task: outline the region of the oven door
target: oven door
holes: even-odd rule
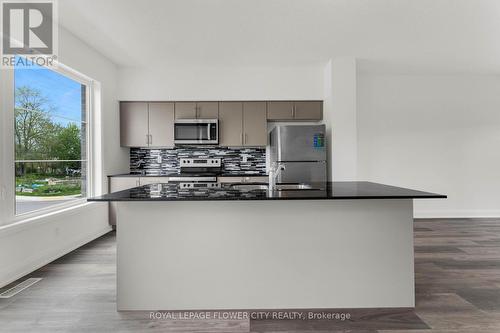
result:
[[[181,120],[176,120],[174,128],[174,144],[218,144],[218,119],[183,119]]]

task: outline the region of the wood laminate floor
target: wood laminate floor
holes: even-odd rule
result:
[[[500,219],[436,219],[415,221],[416,309],[357,309],[329,310],[324,312],[342,312],[351,314],[351,320],[327,320],[223,319],[150,319],[150,312],[116,312],[115,307],[115,272],[116,252],[115,233],[110,233],[76,250],[32,273],[27,277],[42,277],[43,280],[10,299],[0,299],[0,332],[375,332],[386,333],[411,332],[415,333],[470,332],[500,332]],[[304,309],[302,313],[307,314],[310,310]],[[318,314],[323,311],[313,311]]]

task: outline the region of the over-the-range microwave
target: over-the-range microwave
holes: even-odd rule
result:
[[[176,119],[174,125],[174,144],[218,144],[218,119]]]

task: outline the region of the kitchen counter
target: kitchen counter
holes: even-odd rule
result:
[[[88,199],[91,201],[112,201],[116,207],[117,227],[117,310],[180,310],[265,309],[342,308],[415,307],[413,228],[413,199],[442,199],[444,195],[367,182],[327,182],[325,190],[302,190],[268,191],[265,185],[221,184],[209,189],[184,189],[177,184],[169,183],[147,185]]]
[[[197,200],[208,201],[215,200],[219,201],[226,200],[311,200],[384,199],[426,199],[446,198],[446,196],[438,194],[370,182],[330,182],[319,184],[312,184],[312,189],[300,190],[269,191],[265,185],[258,188],[251,184],[236,184],[226,183],[214,188],[195,188],[183,189],[175,183],[151,184],[91,198],[87,201],[184,201]]]

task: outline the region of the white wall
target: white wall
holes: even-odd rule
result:
[[[110,231],[107,218],[108,208],[106,203],[93,203],[65,210],[65,211],[47,215],[43,218],[38,218],[6,226],[0,228],[0,287],[4,286],[69,252]]]
[[[101,117],[100,121],[102,140],[102,173],[104,176],[102,180],[102,186],[104,190],[107,189],[107,175],[114,173],[128,172],[128,149],[120,148],[119,133],[119,107],[117,95],[118,71],[116,66],[109,60],[65,30],[61,28],[59,32],[59,58],[62,63],[86,75],[95,80],[99,81],[101,88]]]
[[[34,270],[109,231],[107,203],[93,203],[84,205],[64,211],[0,227],[0,287]],[[101,87],[100,97],[101,101],[101,119],[95,119],[97,127],[100,131],[96,137],[102,136],[102,163],[100,167],[103,175],[110,173],[123,172],[128,170],[128,155],[126,150],[119,147],[119,137],[118,104],[116,96],[117,71],[115,65],[69,33],[60,28],[59,35],[59,58],[60,62],[98,81]],[[106,189],[106,177],[101,177],[101,188]]]
[[[427,75],[359,75],[358,80],[358,178],[446,194],[449,199],[439,200],[415,200],[415,213],[417,217],[445,217],[500,216],[500,76],[449,75],[445,76]]]
[[[356,61],[355,57],[337,57],[329,61],[325,66],[323,86],[324,90],[324,120],[327,130],[327,139],[329,168],[328,177],[329,181],[348,181],[357,179],[357,143],[356,80],[357,76]]]
[[[323,99],[322,78],[323,65],[316,66],[296,67],[226,67],[180,68],[172,69],[161,67],[151,69],[141,68],[124,68],[119,71],[119,91],[118,96],[120,100],[250,100],[283,99]]]
[[[168,68],[160,67],[153,69],[124,68],[119,70],[118,100],[168,100],[325,99],[325,124],[334,131],[330,134],[333,180],[368,180],[448,194],[450,198],[443,200],[416,200],[415,211],[417,216],[441,217],[490,216],[500,215],[499,197],[497,193],[500,181],[496,174],[500,161],[499,153],[490,147],[499,147],[500,93],[500,78],[493,76],[455,75],[409,75],[356,73],[356,60],[352,57],[335,58],[325,66],[247,68],[243,67]]]

